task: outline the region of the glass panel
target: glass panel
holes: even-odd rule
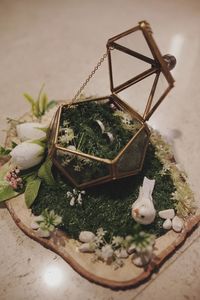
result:
[[[128,54],[117,50],[112,50],[111,52],[112,66],[113,80],[114,88],[116,88],[122,84],[142,73],[151,68],[151,65]]]
[[[71,177],[79,184],[80,184],[92,181],[97,179],[101,179],[106,176],[110,176],[110,165],[103,162],[101,162],[94,160],[86,158],[82,156],[64,151],[58,149],[56,155],[56,159],[69,175]]]
[[[116,43],[121,45],[125,47],[152,59],[153,59],[153,56],[151,51],[147,43],[141,30],[139,30],[122,37],[115,41]]]
[[[120,92],[118,94],[121,99],[126,101],[129,105],[133,107],[135,111],[136,111],[142,116],[143,116],[152,88],[156,76],[157,75],[153,74],[127,88]]]
[[[122,173],[134,171],[140,168],[145,149],[149,139],[147,134],[145,130],[143,129],[137,136],[129,146],[124,153],[120,158],[117,163],[116,168],[117,166],[117,171],[118,173]]]
[[[58,119],[59,110],[57,110],[51,122],[49,131],[48,140],[48,148],[51,148],[53,144],[56,132],[56,130]]]
[[[161,72],[159,76],[155,91],[150,108],[149,107],[149,112],[151,112],[151,111],[159,100],[160,98],[168,87],[169,87],[169,84],[165,77],[163,73]]]
[[[141,125],[138,120],[133,120],[129,113],[121,111],[114,103],[102,101],[92,101],[88,102],[84,102],[69,108],[65,106],[62,111],[58,139],[58,145],[67,149],[73,150],[93,156],[100,157],[98,158],[113,160],[132,138],[138,130]]]

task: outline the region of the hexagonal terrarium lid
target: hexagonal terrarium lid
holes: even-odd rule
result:
[[[147,98],[143,100],[145,101],[144,106],[138,111],[145,121],[149,119],[154,112],[166,96],[173,86],[174,80],[170,72],[171,69],[175,66],[176,62],[175,56],[167,55],[162,56],[152,35],[152,31],[149,23],[145,21],[141,21],[137,26],[126,31],[108,40],[107,46],[109,66],[110,84],[111,93],[118,94],[134,85],[137,86],[139,82],[143,81],[147,89],[147,85],[144,80],[150,77],[151,82],[149,86],[149,94],[147,90]],[[117,75],[123,73],[132,77],[124,82],[117,81]],[[118,69],[116,67],[119,63],[118,55],[115,60],[116,51],[112,50],[116,50],[123,55],[122,59],[123,65]],[[155,92],[158,88],[158,84],[160,80],[165,81],[165,86],[163,85],[161,90],[157,96]],[[133,68],[131,70],[131,65],[127,68],[128,63],[134,62]],[[137,98],[136,101],[139,101],[136,93],[133,98]],[[143,88],[139,87],[139,94]],[[135,51],[138,47],[139,51]],[[127,59],[129,56],[129,62]],[[128,75],[128,71],[130,71]]]

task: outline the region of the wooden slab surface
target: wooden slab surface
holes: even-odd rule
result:
[[[173,253],[178,246],[185,240],[187,236],[198,223],[200,220],[200,215],[193,216],[188,219],[185,224],[184,230],[178,234],[171,230],[161,237],[156,240],[156,249],[155,254],[150,264],[145,268],[139,268],[132,264],[131,258],[125,259],[125,263],[123,267],[116,270],[111,266],[99,261],[94,263],[91,259],[93,255],[84,253],[79,253],[78,248],[79,242],[68,238],[64,232],[59,231],[59,237],[56,243],[53,238],[47,239],[38,237],[35,231],[30,228],[30,225],[33,219],[31,212],[31,210],[26,207],[23,194],[5,202],[6,206],[15,222],[20,229],[31,238],[35,240],[47,248],[53,251],[62,257],[65,261],[71,265],[73,269],[86,278],[91,281],[114,289],[123,289],[137,285],[149,277],[155,269],[159,267],[169,255]]]

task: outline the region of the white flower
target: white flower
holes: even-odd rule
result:
[[[113,246],[118,246],[122,245],[122,244],[124,240],[124,238],[119,236],[113,236],[112,242]]]
[[[103,259],[103,260],[107,262],[110,258],[112,258],[114,252],[111,245],[107,244],[106,245],[102,247],[101,252],[101,256]]]
[[[75,205],[75,197],[72,197],[70,201],[70,205],[73,206]]]
[[[106,233],[108,231],[104,231],[102,227],[100,228],[98,228],[97,231],[97,236],[99,237],[103,237]]]
[[[35,229],[37,234],[39,237],[44,237],[46,238],[50,236],[51,234],[55,229],[55,227],[62,223],[62,217],[58,215],[53,211],[55,210],[48,211],[48,209],[45,209],[41,215],[34,217],[32,224],[31,222],[31,227],[34,231]]]
[[[71,197],[73,194],[69,191],[66,193],[67,197]]]
[[[130,124],[132,119],[130,115],[129,114],[124,112],[120,110],[116,110],[114,113],[115,116],[119,116],[121,118],[122,122],[122,123],[126,124]]]
[[[42,129],[46,128],[44,127],[46,126],[40,123],[24,123],[16,126],[17,134],[19,138],[22,142],[27,140],[38,139],[45,138],[46,136],[46,134]]]
[[[74,188],[72,192],[68,191],[66,194],[67,198],[69,198],[70,202],[70,205],[72,206],[76,205],[74,204],[76,203],[80,205],[82,205],[82,200],[83,202],[82,195],[86,194],[85,193],[84,189],[83,191],[82,191],[75,189]]]
[[[44,154],[44,147],[43,147],[40,145],[33,142],[35,141],[30,140],[28,141],[26,141],[16,146],[10,153],[10,154],[12,158],[12,163],[16,165],[19,169],[23,170],[28,169],[38,164],[42,161]]]
[[[68,144],[73,140],[75,136],[74,137],[74,132],[72,128],[68,127],[69,128],[65,128],[64,131],[64,135],[59,136],[59,138],[58,139],[61,144],[66,144],[64,143]],[[60,130],[62,131],[63,129],[61,128]]]

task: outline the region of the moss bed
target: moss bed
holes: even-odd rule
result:
[[[63,107],[61,118],[60,128],[65,128],[67,121],[70,128],[73,129],[74,135],[74,139],[69,143],[71,144],[81,151],[88,154],[103,158],[114,159],[119,152],[129,141],[137,131],[141,124],[135,119],[130,120],[129,129],[123,126],[120,116],[115,115],[116,106],[114,110],[109,101],[104,103],[100,101],[100,103],[94,102],[79,103],[79,104],[74,106],[68,107]],[[111,143],[108,141],[106,135],[102,133],[95,120],[101,121],[105,127],[105,130],[112,133],[114,138],[113,142]],[[63,142],[65,143],[60,143],[62,147],[66,147],[70,144]]]
[[[149,144],[143,168],[141,172],[134,176],[99,186],[88,189],[83,197],[83,201],[82,205],[78,204],[71,206],[67,197],[67,192],[72,191],[74,187],[67,181],[65,180],[55,171],[55,175],[57,182],[57,186],[49,186],[42,184],[39,194],[32,207],[32,212],[36,215],[41,214],[43,210],[47,208],[54,211],[61,216],[63,221],[60,228],[66,232],[70,238],[77,238],[81,230],[89,230],[94,232],[101,227],[108,232],[108,238],[118,235],[125,236],[129,234],[133,234],[138,230],[143,230],[147,232],[155,234],[157,237],[161,235],[165,232],[162,226],[162,220],[157,216],[153,224],[146,226],[138,225],[131,216],[131,206],[138,196],[139,188],[142,184],[144,176],[156,180],[155,187],[153,193],[154,204],[157,211],[170,208],[174,208],[175,203],[171,198],[171,194],[176,190],[169,172],[161,177],[160,172],[163,168],[163,166],[155,154],[155,149],[153,145]]]

